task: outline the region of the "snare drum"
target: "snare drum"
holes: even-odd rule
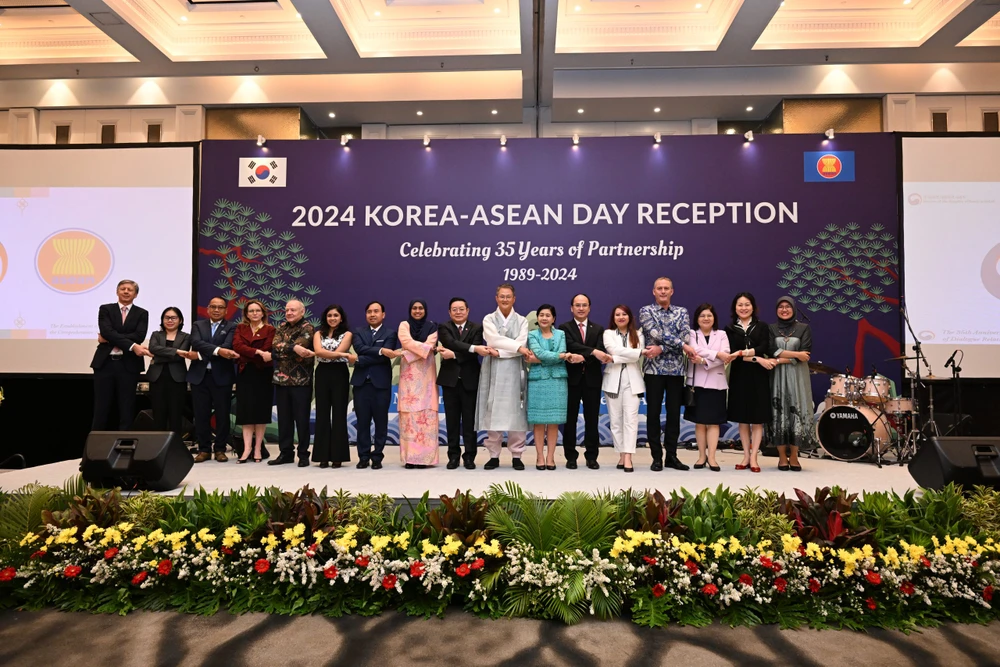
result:
[[[863,380],[862,399],[867,403],[872,404],[881,404],[889,400],[891,396],[891,384],[889,379],[884,376],[878,375],[865,377]]]
[[[889,423],[885,415],[865,405],[854,406],[838,405],[824,412],[817,423],[816,431],[821,447],[833,458],[844,461],[855,461],[865,456],[878,443],[879,450],[884,451],[889,445],[891,432]]]
[[[910,413],[914,411],[914,407],[913,400],[908,398],[895,398],[885,402],[883,409],[886,413]]]
[[[831,377],[831,387],[827,394],[827,398],[837,405],[860,402],[861,398],[861,388],[863,385],[863,381],[850,375],[839,374]]]

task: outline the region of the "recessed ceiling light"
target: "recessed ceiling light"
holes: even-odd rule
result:
[[[702,8],[702,4],[701,3],[697,3],[695,6],[696,9],[700,9]]]
[[[501,12],[500,8],[494,8],[494,13],[499,14]]]
[[[296,17],[297,19],[301,19],[302,17],[301,13],[296,13]]]
[[[736,132],[735,128],[729,128],[726,130],[726,134],[728,135],[732,135],[736,133]]]
[[[747,112],[752,112],[753,110],[753,106],[747,106],[746,109]]]
[[[377,17],[381,16],[381,15],[380,11],[375,11],[374,14]]]
[[[420,110],[416,111],[416,113],[417,116],[422,116],[423,114],[424,113]]]
[[[496,109],[492,109],[491,112],[492,115],[496,115],[498,112],[498,110]]]
[[[903,4],[906,5],[910,4],[911,0],[903,0]]]
[[[581,10],[581,6],[577,5],[574,7],[574,11],[580,12],[579,11]]]
[[[654,113],[658,113],[662,110],[661,109],[660,107],[656,107],[653,109]]]
[[[187,16],[181,16],[180,19],[182,21],[186,21],[188,20]]]
[[[336,116],[337,115],[333,112],[331,112],[328,114],[329,118],[335,118]]]
[[[580,108],[576,110],[578,114],[582,114],[584,113],[584,109],[583,108]]]

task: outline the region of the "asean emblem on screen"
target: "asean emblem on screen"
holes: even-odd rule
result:
[[[999,300],[1000,298],[1000,244],[997,244],[988,252],[984,258],[981,269],[981,278],[984,285],[988,292]]]
[[[67,294],[77,294],[92,290],[100,286],[111,274],[114,263],[113,253],[107,242],[95,233],[86,230],[70,229],[56,232],[47,237],[38,248],[35,261],[37,275],[50,289]]]

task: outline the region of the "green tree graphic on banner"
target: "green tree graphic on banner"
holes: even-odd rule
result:
[[[864,372],[864,345],[869,336],[881,341],[893,354],[899,354],[899,342],[890,334],[872,324],[866,317],[877,310],[883,313],[893,312],[899,304],[898,298],[887,296],[885,291],[898,282],[898,242],[881,224],[874,224],[864,233],[858,224],[852,222],[844,225],[829,224],[819,234],[805,241],[805,248],[789,247],[790,260],[776,264],[782,275],[777,286],[796,299],[800,307],[812,312],[826,311],[839,313],[858,322],[853,373],[859,376]]]
[[[273,218],[265,212],[256,213],[254,209],[238,202],[218,199],[209,217],[203,219],[199,231],[202,241],[199,245],[199,253],[213,257],[207,265],[220,275],[213,285],[229,303],[227,318],[235,317],[249,299],[257,299],[263,302],[270,313],[282,313],[287,300],[296,298],[306,306],[305,317],[317,325],[310,308],[321,289],[315,285],[306,285],[302,282],[306,275],[304,267],[309,258],[301,244],[295,242],[295,234],[290,231],[279,232],[266,224]]]

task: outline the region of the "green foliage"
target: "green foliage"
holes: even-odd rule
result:
[[[440,495],[441,506],[426,513],[426,524],[421,532],[432,541],[436,541],[448,535],[453,535],[467,546],[472,546],[479,537],[487,535],[486,515],[489,504],[486,498],[477,498],[468,491],[463,494],[458,489],[453,497]]]
[[[147,491],[143,491],[123,500],[121,508],[123,520],[140,526],[152,526],[157,525],[166,512],[171,503],[169,498]]]
[[[353,496],[349,491],[337,490],[327,500],[331,512],[330,523],[334,526],[345,526],[353,524],[372,534],[387,534],[395,531],[396,523],[398,519],[398,511],[392,498],[385,494],[360,494]]]
[[[55,487],[30,484],[16,490],[5,500],[0,513],[0,539],[4,544],[8,544],[12,541],[16,544],[27,532],[38,532],[45,524],[43,520],[43,512],[50,508],[53,501],[60,495],[60,490]]]
[[[841,548],[857,546],[874,542],[874,531],[862,525],[853,525],[844,519],[851,517],[852,506],[858,494],[849,494],[837,487],[825,487],[816,491],[815,499],[799,489],[795,489],[796,499],[786,499],[783,494],[779,501],[780,508],[794,523],[795,534],[805,542],[814,542],[823,546]]]
[[[982,486],[976,486],[969,495],[964,498],[962,512],[963,518],[973,526],[973,534],[981,534],[985,537],[1000,541],[1000,491]]]
[[[881,546],[888,546],[902,539],[911,543],[927,547],[932,545],[932,536],[978,534],[976,523],[965,515],[969,500],[964,498],[961,487],[950,484],[940,491],[926,489],[919,492],[911,490],[901,496],[893,492],[867,492],[861,500],[856,501],[853,512],[847,519],[848,525],[855,531],[867,526],[873,529],[875,543]],[[989,513],[989,500],[984,503],[982,499],[991,497],[987,494],[974,497],[980,499],[972,502],[976,512],[988,521]]]
[[[503,485],[492,484],[487,495],[489,506],[486,516],[486,523],[490,530],[502,540],[509,542],[517,542],[529,545],[539,552],[551,552],[558,546],[558,537],[555,532],[556,516],[552,509],[552,503],[523,491],[520,487],[512,482],[508,481]]]
[[[307,485],[295,492],[283,492],[275,487],[270,488],[265,492],[265,497],[259,504],[261,513],[268,515],[266,531],[280,536],[286,528],[291,528],[300,523],[305,524],[307,541],[312,541],[312,533],[330,526],[331,511],[327,498],[326,487],[318,493]]]
[[[68,502],[65,510],[43,510],[42,515],[43,521],[47,524],[51,524],[64,528],[75,526],[81,530],[92,524],[104,528],[114,525],[120,522],[122,518],[122,499],[120,489],[102,490],[95,490],[88,486],[83,495],[75,495]]]
[[[788,516],[780,512],[778,492],[771,490],[759,491],[755,488],[745,487],[735,498],[734,506],[736,511],[736,516],[742,528],[743,536],[739,539],[754,543],[764,540],[769,540],[775,544],[780,543],[781,535],[794,533],[794,524]]]
[[[678,520],[684,504],[687,498],[672,495],[669,501],[658,490],[651,493],[647,491],[644,510],[640,516],[640,521],[637,527],[642,531],[664,534],[683,534],[687,528]]]
[[[680,512],[673,520],[674,524],[685,527],[683,533],[688,540],[699,542],[710,543],[722,538],[741,535],[741,526],[736,510],[736,495],[728,489],[720,485],[714,492],[706,489],[695,495],[682,489],[680,495],[676,492],[671,493],[671,503],[677,503],[683,499]]]

